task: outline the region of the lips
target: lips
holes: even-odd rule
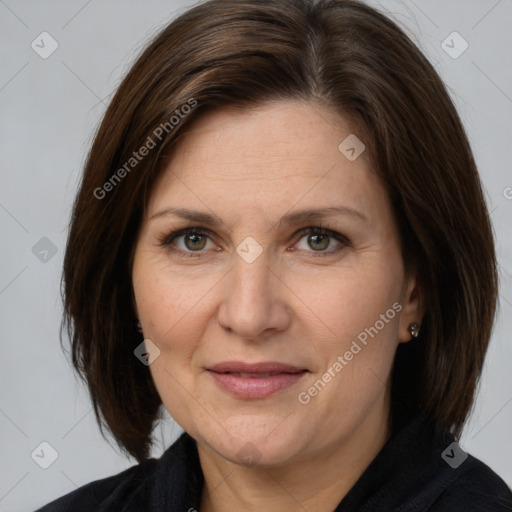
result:
[[[226,362],[217,364],[208,369],[218,373],[230,373],[232,374],[239,373],[255,375],[268,374],[293,373],[297,373],[308,370],[287,364],[276,362],[264,362],[251,364],[242,362],[233,361],[231,362]]]
[[[302,378],[309,370],[290,365],[277,362],[266,362],[250,364],[242,362],[233,361],[217,364],[207,369],[209,373],[222,390],[226,391],[238,398],[253,399],[261,399],[292,386]]]
[[[268,377],[276,375],[278,375],[281,373],[287,373],[285,372],[277,372],[257,373],[253,373],[231,372],[223,372],[221,373],[226,374],[228,373],[234,376],[236,376],[246,378],[259,378]]]

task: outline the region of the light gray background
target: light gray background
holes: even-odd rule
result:
[[[1,226],[0,277],[1,338],[0,407],[1,448],[0,511],[31,510],[90,481],[117,473],[135,463],[120,456],[99,434],[85,388],[77,383],[58,341],[61,310],[59,286],[67,223],[80,171],[95,128],[116,86],[147,39],[176,15],[193,4],[185,1],[80,1],[0,0],[0,162],[1,166],[0,219]],[[512,215],[512,70],[512,0],[444,0],[384,1],[377,3],[403,26],[432,61],[450,89],[471,140],[488,197],[498,243],[501,277],[500,312],[495,328],[475,409],[461,441],[462,447],[485,462],[512,485],[512,376],[509,368],[512,360]],[[30,46],[43,30],[49,32],[60,46],[48,59],[42,59]],[[30,456],[43,440],[51,444],[58,453],[58,459],[45,471]],[[440,44],[455,30],[469,43],[469,47],[457,60],[449,56]],[[170,420],[156,431],[161,441],[152,454],[157,457],[182,431]],[[44,263],[33,254],[32,247],[45,236],[57,247],[57,253]]]

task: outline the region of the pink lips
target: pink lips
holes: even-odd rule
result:
[[[288,388],[300,380],[308,370],[302,369],[291,365],[274,362],[267,362],[252,364],[234,361],[217,364],[207,370],[218,385],[235,396],[241,398],[254,398],[252,399],[264,398],[280,390]]]

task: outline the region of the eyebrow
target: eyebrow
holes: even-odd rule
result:
[[[307,209],[284,214],[276,225],[281,226],[291,225],[317,221],[335,215],[347,215],[362,221],[367,222],[368,218],[361,212],[352,208],[341,206],[334,206],[318,209]],[[174,215],[188,220],[218,228],[225,223],[216,215],[205,212],[183,208],[167,207],[157,212],[148,219],[151,220],[169,215]]]

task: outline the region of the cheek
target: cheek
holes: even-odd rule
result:
[[[134,271],[134,288],[139,315],[144,327],[144,335],[156,343],[163,355],[181,354],[181,358],[169,358],[170,362],[178,363],[184,357],[192,354],[195,345],[200,338],[200,334],[204,329],[208,314],[209,294],[215,293],[214,286],[221,276],[215,276],[210,272],[173,271],[162,257],[157,261],[145,262],[140,265],[140,271]]]
[[[398,323],[402,306],[399,301],[401,287],[400,272],[389,268],[385,271],[380,264],[342,278],[339,285],[318,299],[322,301],[318,310],[325,313],[323,320],[338,337],[335,343],[320,344],[325,363],[325,371],[331,370],[335,377],[325,376],[335,384],[330,386],[330,393],[326,393],[323,398],[327,401],[332,401],[334,407],[338,404],[351,410],[357,410],[364,403],[383,390],[387,382],[397,345]],[[340,363],[333,369],[335,362]]]
[[[212,286],[208,279],[195,279],[173,272],[164,266],[156,265],[147,265],[137,277],[139,285],[134,281],[134,287],[139,315],[144,327],[144,336],[154,342],[160,350],[159,356],[149,367],[153,380],[165,407],[176,420],[184,421],[193,413],[189,409],[189,395],[184,390],[194,391],[194,374],[190,371],[192,359],[196,351],[204,331],[206,318],[205,305]]]
[[[349,339],[354,339],[367,328],[373,326],[400,298],[401,277],[398,271],[380,263],[375,263],[353,267],[348,267],[327,272],[306,278],[302,276],[293,276],[290,287],[305,305],[304,311],[310,327],[315,326],[316,338],[330,341],[333,349],[342,349]],[[382,330],[388,332],[389,326],[397,323],[396,311],[394,309],[387,318],[386,327]]]
[[[368,408],[386,388],[397,344],[398,322],[401,306],[399,302],[401,282],[400,265],[394,268],[379,261],[369,265],[344,269],[334,275],[328,286],[324,285],[322,294],[314,287],[304,285],[299,291],[305,303],[317,314],[321,321],[316,320],[316,325],[321,326],[322,332],[312,328],[309,329],[315,343],[316,361],[323,361],[307,384],[302,390],[311,396],[312,405],[327,423],[334,422],[333,418],[343,418],[348,424],[367,412]]]

